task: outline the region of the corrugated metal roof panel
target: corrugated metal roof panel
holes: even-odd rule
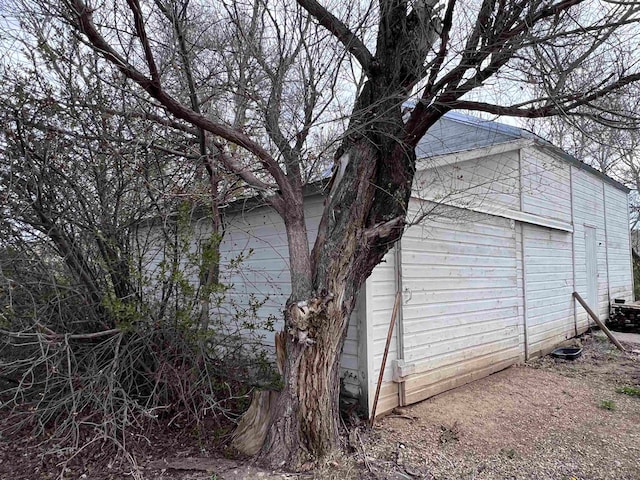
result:
[[[428,131],[416,147],[417,158],[424,158],[455,153],[509,142],[519,139],[533,139],[539,147],[548,149],[563,160],[602,179],[611,185],[626,192],[630,191],[627,187],[580,160],[565,152],[541,137],[527,130],[495,121],[487,120],[458,112],[448,112]]]
[[[418,158],[453,153],[508,142],[521,138],[534,139],[541,142],[548,143],[540,137],[526,130],[517,127],[456,112],[448,112],[431,128],[419,143],[416,150]]]

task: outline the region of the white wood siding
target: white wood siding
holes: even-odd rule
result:
[[[521,157],[522,211],[545,218],[549,218],[566,222],[571,222],[571,205],[570,182],[569,178],[570,168],[566,162],[551,156],[537,148],[526,148],[521,151]]]
[[[572,259],[572,239],[569,233],[532,225],[523,225],[523,236],[526,303],[528,349],[529,356],[547,352],[553,347],[564,340],[573,337],[575,333],[572,301],[573,282]]]
[[[369,412],[371,412],[376,388],[381,366],[396,293],[395,256],[393,248],[374,269],[371,275],[366,282],[366,305],[368,346]],[[392,362],[397,359],[397,328],[394,328],[389,350],[376,412],[380,414],[387,412],[399,405],[398,390],[398,385],[393,382]]]
[[[616,298],[621,298],[631,302],[633,298],[632,283],[632,274],[630,258],[630,232],[627,194],[611,185],[604,184],[605,202],[606,216],[605,214],[607,243],[607,255],[609,290],[611,301]]]
[[[518,150],[512,150],[507,152],[431,168],[418,172],[414,182],[414,188],[418,197],[461,207],[493,209],[520,209],[520,175],[518,155]]]
[[[576,290],[583,298],[587,298],[586,259],[585,236],[585,224],[596,229],[598,304],[594,310],[602,320],[608,318],[609,301],[608,296],[605,227],[603,181],[591,174],[575,167],[571,167],[572,183],[573,217],[574,232],[573,236],[574,246]],[[577,305],[576,310],[579,333],[587,329],[589,324],[588,316],[581,306]]]
[[[265,205],[236,211],[225,216],[225,233],[221,246],[221,280],[232,287],[227,293],[228,299],[241,307],[248,307],[251,294],[259,301],[268,298],[258,312],[258,317],[264,320],[270,317],[274,319],[276,332],[282,329],[283,309],[291,291],[288,257],[288,242],[283,222],[278,214]],[[365,375],[359,364],[358,321],[356,309],[350,321],[341,359],[342,374],[345,387],[351,394],[359,396],[366,386],[360,385]],[[323,198],[318,195],[305,198],[305,209],[308,233],[311,246],[315,240],[323,206]],[[200,219],[194,223],[195,234],[190,250],[195,254],[201,241],[206,239],[210,234],[210,226],[208,220]],[[152,275],[158,268],[164,256],[161,247],[152,247],[147,258],[147,272]],[[265,346],[272,348],[274,344],[274,333],[261,329]],[[198,280],[198,268],[196,264],[191,272],[186,272],[196,284]],[[235,268],[233,265],[241,255],[245,257]],[[156,240],[156,244],[162,243]]]
[[[271,316],[277,320],[276,331],[282,329],[283,308],[291,292],[290,276],[288,260],[288,243],[283,221],[278,214],[268,207],[260,207],[229,215],[226,219],[226,229],[221,248],[221,262],[223,266],[239,255],[252,252],[248,260],[244,262],[240,268],[233,271],[222,271],[226,276],[225,281],[234,285],[229,295],[241,305],[254,293],[258,298],[267,294],[269,298],[260,311],[260,318]],[[358,327],[357,310],[350,320],[341,358],[342,373],[345,389],[354,395],[359,396],[362,389],[361,382],[362,374],[359,370],[358,346]],[[318,195],[305,198],[305,208],[307,228],[310,244],[313,245],[323,208],[323,198]],[[272,347],[274,341],[273,333],[267,333],[266,343]]]
[[[252,294],[260,298],[268,296],[268,300],[260,310],[260,317],[265,318],[271,316],[277,321],[275,329],[282,329],[282,313],[283,307],[290,293],[290,281],[287,239],[282,221],[277,213],[266,207],[259,207],[225,216],[225,233],[221,246],[221,273],[226,283],[234,285],[228,294],[231,299],[241,305],[245,305]],[[248,255],[247,259],[243,261],[238,269],[227,268],[231,262],[240,255]],[[269,334],[266,339],[269,345],[273,346],[273,334]],[[200,238],[206,238],[208,231],[205,224]],[[314,210],[312,205],[308,210]]]
[[[409,296],[404,303],[405,363],[415,364],[416,373],[408,377],[405,384],[406,403],[412,403],[504,368],[522,358],[518,284],[515,225],[513,221],[482,214],[461,213],[451,208],[451,219],[437,218],[409,228],[402,239],[403,257],[402,273],[404,290]],[[412,210],[423,207],[418,201],[412,201]]]

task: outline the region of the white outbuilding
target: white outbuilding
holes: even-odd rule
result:
[[[588,329],[587,314],[571,295],[575,290],[603,320],[607,317],[612,299],[633,300],[633,290],[627,188],[527,131],[450,112],[430,130],[417,149],[419,159],[409,217],[413,223],[365,283],[351,321],[342,357],[344,391],[358,398],[370,413],[396,295],[400,291],[401,299],[385,370],[377,413],[381,414],[395,407],[410,404],[487,375],[547,351]],[[282,221],[269,207],[255,206],[227,214],[222,257],[251,249],[248,265],[229,279],[234,285],[233,294],[238,302],[252,293],[270,296],[260,314],[280,317],[290,290],[287,260],[287,241]],[[324,202],[320,191],[307,197],[307,220],[311,243],[314,239]]]

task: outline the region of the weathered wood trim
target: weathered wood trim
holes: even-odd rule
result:
[[[526,147],[533,146],[535,142],[529,139],[519,139],[513,141],[477,148],[425,158],[418,159],[416,166],[416,171],[446,166],[471,160],[478,160],[490,156],[510,152],[514,150],[520,150]]]
[[[524,223],[541,226],[570,233],[573,233],[574,229],[572,224],[558,220],[542,217],[537,215],[498,206],[492,207],[485,207],[481,206],[475,207],[471,207],[451,201],[438,202],[439,203],[461,209],[494,216],[513,220]],[[423,198],[413,197],[419,200],[434,201],[427,198]]]

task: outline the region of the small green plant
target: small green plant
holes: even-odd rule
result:
[[[602,400],[599,405],[600,408],[611,411],[614,411],[616,408],[615,402],[612,400]]]
[[[455,441],[459,441],[460,431],[457,422],[453,422],[455,423],[450,427],[444,425],[440,426],[441,432],[439,439],[441,444],[446,444]]]
[[[624,386],[625,387],[620,387],[616,389],[616,392],[630,396],[639,397],[640,399],[640,387]]]
[[[621,353],[619,350],[612,348],[606,352],[606,360],[609,361],[615,360],[620,357]]]
[[[517,452],[515,449],[511,448],[501,448],[500,453],[504,456],[509,459],[513,459],[517,457]]]
[[[598,342],[599,343],[605,343],[605,344],[609,342],[609,340],[605,335],[599,334],[594,334],[592,337],[594,341]]]

